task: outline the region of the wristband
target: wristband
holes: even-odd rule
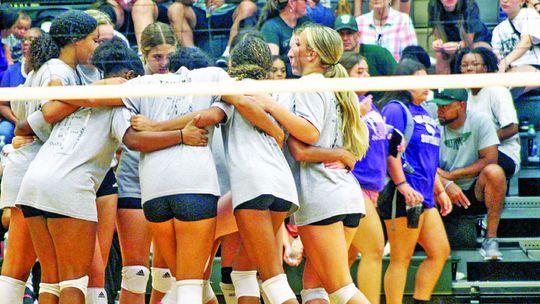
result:
[[[395,187],[398,188],[403,185],[408,183],[407,182],[406,180],[395,184]]]
[[[454,181],[451,181],[451,180],[447,182],[444,186],[444,190],[446,191],[448,187],[452,184],[454,184]]]
[[[184,143],[183,138],[183,131],[181,128],[180,133],[181,137],[181,141],[180,144],[183,144]]]

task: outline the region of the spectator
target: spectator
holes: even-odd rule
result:
[[[499,139],[492,123],[486,114],[467,110],[467,92],[462,89],[449,89],[444,91],[433,100],[438,106],[438,115],[442,140],[440,148],[440,161],[438,173],[452,202],[464,208],[456,208],[456,215],[485,213],[487,208],[487,227],[486,236],[481,246],[480,253],[486,260],[502,260],[502,255],[498,248],[498,243],[496,239],[498,226],[507,187],[503,170],[497,163]]]
[[[345,52],[354,52],[360,54],[366,58],[369,69],[370,76],[388,76],[393,74],[397,64],[391,53],[386,49],[378,45],[366,44],[360,43],[361,39],[361,34],[358,30],[358,26],[356,21],[352,15],[341,15],[336,18],[334,25],[334,28],[340,35],[343,42],[343,48]],[[376,101],[382,97],[383,93],[377,92],[373,92],[374,98]]]
[[[270,74],[270,79],[280,80],[286,78],[286,66],[285,62],[282,57],[276,55],[272,55],[272,66]]]
[[[450,74],[450,63],[459,50],[465,47],[472,46],[473,43],[488,47],[491,41],[491,34],[487,27],[480,19],[478,6],[475,1],[465,0],[430,0],[428,8],[429,26],[433,28],[432,34],[435,38],[432,44],[432,48],[436,53],[437,59],[436,72],[439,74]]]
[[[534,9],[540,13],[540,2],[539,2],[536,0],[529,0],[525,1],[527,2],[527,7]]]
[[[222,57],[228,57],[231,43],[237,34],[242,21],[245,25],[255,25],[255,15],[257,11],[257,5],[251,0],[240,0],[238,4],[232,4],[225,0],[207,0],[203,1],[191,0],[176,0],[168,9],[169,20],[178,40],[182,46],[189,47],[194,47],[200,38],[196,37],[193,32],[196,30],[211,30],[222,29],[230,30],[228,42],[224,51]],[[218,64],[226,66],[227,63],[225,58],[220,58]]]
[[[12,34],[7,37],[4,42],[6,44],[10,47],[11,56],[14,63],[19,62],[22,58],[22,41],[27,31],[31,28],[32,21],[30,17],[27,13],[23,11],[18,11],[18,17],[17,22],[12,26],[11,30]]]
[[[415,30],[411,19],[407,14],[394,10],[390,5],[390,0],[384,0],[378,1],[374,0],[370,0],[369,4],[373,11],[356,18],[360,34],[360,42],[368,44],[376,44],[385,48],[391,52],[397,62],[398,61],[404,48],[410,45],[417,45],[417,40]]]
[[[521,147],[518,132],[518,122],[516,110],[510,92],[507,88],[500,86],[490,86],[492,87],[476,88],[470,88],[467,103],[468,110],[475,112],[482,112],[488,115],[494,124],[497,131],[497,135],[501,143],[498,148],[499,152],[497,162],[503,169],[507,178],[508,179],[518,172],[521,159],[520,153]],[[473,49],[466,48],[457,56],[456,61],[459,65],[460,73],[465,74],[488,73],[493,73],[497,71],[497,59],[494,53],[489,49],[480,47]]]
[[[500,4],[503,11],[508,15],[508,19],[504,20],[493,29],[492,43],[495,53],[500,59],[498,66],[500,72],[504,72],[508,71],[513,72],[537,72],[540,68],[540,16],[537,11],[523,6],[523,1],[517,0],[500,0]]]
[[[11,34],[11,30],[12,26],[16,23],[18,16],[9,7],[5,6],[0,6],[0,34],[1,38],[7,37]],[[5,45],[1,39],[0,41],[0,79],[2,79],[4,73],[7,69],[8,65],[12,64],[12,60],[10,51],[9,46]]]
[[[431,59],[429,55],[423,47],[416,45],[412,45],[405,48],[402,53],[401,60],[407,59],[411,59],[419,62],[423,64],[427,71],[431,66]]]
[[[392,4],[394,10],[398,10],[403,13],[408,14],[410,14],[410,11],[412,0],[394,0]],[[362,14],[362,3],[366,0],[354,0],[355,11],[354,15],[358,17]]]
[[[287,77],[293,76],[289,60],[287,56],[290,47],[289,43],[295,28],[299,27],[310,20],[306,15],[307,11],[305,0],[268,0],[262,13],[259,19],[258,24],[265,40],[269,45],[272,55],[279,55],[286,59],[287,71]]]
[[[167,8],[162,4],[166,0],[97,0],[93,7],[108,14],[118,30],[132,38],[134,33],[139,52],[141,54],[141,35],[144,29],[150,24],[156,21],[168,23]],[[133,22],[128,19],[131,18]]]
[[[332,10],[324,6],[320,0],[307,0],[307,16],[314,22],[325,26],[332,27],[335,19]]]
[[[388,172],[391,179],[380,194],[378,202],[380,215],[384,220],[391,249],[390,262],[384,277],[384,286],[387,303],[402,303],[407,275],[407,270],[417,242],[425,249],[428,258],[419,266],[415,281],[414,303],[427,303],[438,280],[450,251],[445,229],[436,206],[437,202],[441,209],[440,213],[444,216],[452,211],[452,204],[436,174],[438,164],[440,135],[435,122],[421,105],[426,101],[429,89],[414,89],[386,93],[381,102],[384,106],[381,112],[386,122],[404,135],[407,146],[406,150],[396,157],[392,156],[387,157]],[[421,63],[411,60],[403,60],[398,65],[395,75],[426,75],[425,68]],[[416,229],[409,229],[406,208],[422,205],[423,209]]]

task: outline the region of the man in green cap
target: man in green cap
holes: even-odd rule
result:
[[[435,95],[433,101],[438,107],[437,115],[440,123],[441,139],[438,175],[442,181],[448,195],[454,203],[463,208],[454,208],[455,215],[474,214],[483,214],[487,212],[487,229],[485,238],[480,249],[480,254],[487,260],[502,260],[502,255],[498,248],[498,243],[496,239],[498,226],[507,188],[505,175],[503,169],[497,164],[499,140],[495,128],[489,116],[483,113],[467,111],[467,92],[463,89],[447,89]]]
[[[372,76],[383,76],[392,75],[394,72],[397,64],[391,53],[386,49],[378,45],[362,44],[359,43],[360,39],[360,34],[358,30],[358,25],[353,15],[344,14],[337,17],[334,23],[334,28],[340,35],[342,39],[344,51],[354,52],[359,53],[366,58],[369,68],[369,74]]]

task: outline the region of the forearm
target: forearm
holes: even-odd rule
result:
[[[441,178],[437,173],[435,176],[434,192],[436,196],[437,196],[446,190],[445,189],[443,182]]]
[[[165,131],[180,130],[184,128],[189,122],[195,118],[195,116],[200,115],[200,117],[195,125],[200,128],[205,128],[209,126],[214,125],[218,123],[223,120],[224,116],[223,110],[217,107],[211,107],[211,108],[194,112],[175,118],[165,121],[155,122],[155,129],[161,131]]]
[[[450,172],[450,176],[453,181],[461,179],[469,178],[474,177],[479,175],[483,168],[485,168],[488,164],[492,163],[496,163],[496,159],[495,161],[490,161],[484,158],[481,158],[472,164],[466,167],[457,169]]]
[[[497,132],[498,137],[501,142],[513,136],[518,133],[518,128],[517,124],[512,124],[502,128],[498,129]]]
[[[290,135],[303,142],[307,144],[311,145],[315,144],[318,139],[320,135],[318,131],[310,122],[303,118],[295,114],[277,103],[274,103],[268,110],[271,115],[288,131]]]
[[[319,163],[327,161],[340,161],[341,157],[340,150],[336,149],[324,148],[308,145],[298,140],[293,137],[289,137],[287,143],[290,151],[295,160],[303,162],[314,163]]]
[[[261,106],[256,103],[249,100],[245,97],[241,96],[234,96],[234,102],[228,102],[231,100],[225,100],[229,103],[233,104],[236,110],[247,120],[252,124],[263,131],[269,135],[273,137],[283,137],[283,132],[279,126],[275,123],[272,120],[267,114]]]
[[[401,161],[401,157],[397,157],[389,156],[387,159],[388,169],[388,173],[390,176],[394,184],[398,184],[403,182],[406,181],[406,178],[403,170]]]
[[[14,135],[17,136],[25,136],[34,135],[33,129],[31,127],[27,120],[22,120],[17,123],[14,131]]]
[[[182,144],[182,136],[181,131],[169,131],[157,132],[143,131],[139,132],[129,128],[124,136],[123,141],[124,143],[129,149],[145,153],[165,149],[178,144]]]
[[[11,109],[11,108],[8,103],[4,103],[4,102],[0,104],[0,115],[7,120],[15,124],[17,123],[17,119]]]
[[[79,106],[68,104],[61,101],[56,100],[52,100],[42,105],[42,110],[45,121],[50,124],[53,124],[60,121],[74,112],[79,108]]]
[[[532,44],[531,41],[531,37],[528,35],[523,35],[520,41],[515,47],[507,56],[502,59],[507,67],[509,67],[511,63],[512,63],[523,56],[530,48]]]

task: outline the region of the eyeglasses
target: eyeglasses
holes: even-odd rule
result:
[[[478,68],[485,65],[483,64],[485,63],[473,62],[472,63],[462,64],[460,66],[461,69],[464,70],[469,69],[467,68],[471,67],[475,69]]]

